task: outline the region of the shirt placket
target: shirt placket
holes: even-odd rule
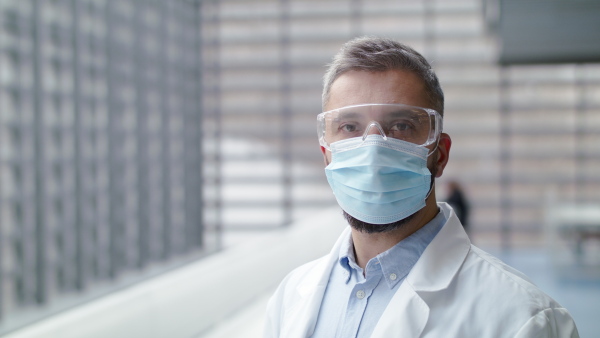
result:
[[[368,269],[367,278],[365,279],[362,275],[362,269],[360,270],[352,269],[352,275],[350,281],[354,286],[350,292],[349,296],[347,309],[343,320],[336,336],[340,338],[356,337],[358,333],[362,319],[367,307],[369,298],[381,280],[382,275],[380,267],[378,263],[374,269]]]

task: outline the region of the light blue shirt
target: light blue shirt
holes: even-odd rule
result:
[[[349,235],[340,248],[338,264],[334,264],[319,312],[313,338],[331,338],[370,337],[378,321],[392,297],[428,245],[446,222],[444,214],[440,211],[435,218],[414,233],[391,248],[371,259],[366,265],[366,274],[362,274],[364,270],[357,265],[354,255],[352,237]]]

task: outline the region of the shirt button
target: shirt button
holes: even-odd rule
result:
[[[363,290],[359,290],[358,292],[357,290],[356,296],[357,298],[362,299],[365,297],[365,292]]]
[[[389,275],[390,280],[394,281],[395,280],[397,279],[397,275],[394,273],[393,273]]]

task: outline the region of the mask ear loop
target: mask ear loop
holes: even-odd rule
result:
[[[425,198],[426,201],[429,197],[435,186],[435,176],[434,178],[432,174],[430,188]],[[439,139],[439,135],[436,141],[434,149],[426,156],[428,157],[436,151],[438,147],[440,138]],[[440,133],[441,135],[441,132]]]
[[[431,193],[434,189],[435,185],[435,176],[434,178],[432,174],[431,177],[431,181],[430,188],[425,198],[424,197],[425,202],[429,197]]]

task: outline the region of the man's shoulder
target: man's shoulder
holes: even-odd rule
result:
[[[522,332],[537,332],[552,329],[552,321],[559,320],[568,332],[576,332],[573,322],[567,310],[540,289],[524,274],[506,264],[494,256],[476,247],[471,245],[459,269],[448,286],[438,292],[425,292],[420,294],[429,306],[430,318],[436,318],[428,326],[427,330],[431,336],[439,336],[444,333],[450,336],[460,336],[459,332],[469,332],[469,336],[487,337],[522,336]],[[446,323],[443,327],[435,324]]]
[[[561,307],[560,305],[540,289],[523,273],[505,263],[496,257],[475,246],[472,245],[458,276],[459,280],[463,280],[468,279],[469,288],[480,297],[489,298],[495,298],[502,303],[510,300],[529,307],[530,311],[538,311],[547,308]]]
[[[523,273],[507,264],[497,257],[485,251],[474,245],[471,245],[470,252],[466,259],[471,259],[474,263],[483,265],[488,267],[492,271],[496,273],[513,277],[518,282],[525,281],[531,283],[528,277]]]

